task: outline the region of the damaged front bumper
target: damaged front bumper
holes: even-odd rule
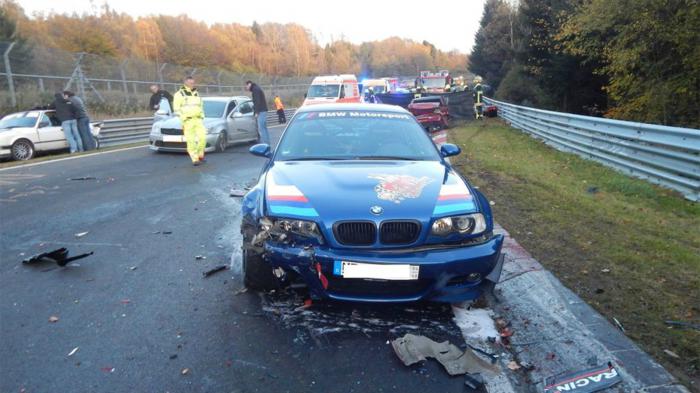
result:
[[[280,268],[287,272],[293,271],[304,279],[313,297],[358,302],[409,302],[423,300],[453,303],[475,299],[492,289],[499,280],[503,264],[501,252],[503,241],[503,235],[495,235],[477,244],[439,245],[402,249],[380,250],[334,249],[325,246],[305,247],[267,239],[263,246],[263,256],[273,269]],[[342,261],[372,264],[394,264],[419,266],[418,279],[406,280],[393,280],[354,278],[346,278],[339,274],[337,267]]]

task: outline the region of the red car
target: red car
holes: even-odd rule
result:
[[[407,108],[428,131],[434,131],[448,128],[449,124],[449,112],[446,99],[440,96],[428,96],[414,99]]]

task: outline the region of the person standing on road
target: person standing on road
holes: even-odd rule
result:
[[[254,105],[254,113],[257,119],[257,123],[260,143],[270,144],[269,132],[267,128],[267,114],[268,108],[264,93],[258,85],[249,80],[246,83],[246,90],[250,91],[251,93]]]
[[[150,87],[150,91],[152,92],[152,96],[150,98],[149,105],[149,109],[156,111],[160,110],[160,104],[162,99],[166,99],[168,102],[171,108],[173,108],[173,97],[167,90],[161,89],[157,84],[152,84]]]
[[[64,97],[69,100],[75,109],[77,120],[77,125],[84,151],[92,150],[96,148],[96,144],[91,132],[90,125],[90,121],[83,100],[70,91],[64,91]]]
[[[276,109],[278,117],[278,120],[280,124],[285,124],[286,122],[286,118],[284,110],[284,106],[279,96],[275,94],[274,102]]]
[[[76,110],[69,100],[67,100],[63,93],[55,93],[54,100],[50,108],[55,109],[56,116],[60,122],[66,139],[69,145],[70,151],[72,153],[83,151],[82,141],[78,130],[77,121]]]
[[[187,146],[187,150],[194,166],[198,166],[205,161],[204,152],[206,144],[206,129],[203,122],[204,116],[203,103],[195,86],[195,79],[191,76],[187,76],[184,80],[184,85],[175,93],[173,105],[174,113],[180,118]]]

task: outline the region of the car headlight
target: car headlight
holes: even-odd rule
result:
[[[470,234],[478,234],[484,232],[486,229],[486,221],[482,213],[478,213],[472,214],[446,217],[435,220],[431,229],[431,234],[439,236],[445,236],[451,233]]]
[[[316,239],[319,243],[323,243],[323,237],[319,228],[315,221],[299,220],[282,218],[277,219],[266,217],[260,220],[260,224],[263,230],[268,230],[270,233],[287,237],[292,234],[302,237]]]

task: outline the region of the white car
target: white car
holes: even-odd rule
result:
[[[0,120],[0,158],[9,158],[22,161],[31,159],[38,152],[69,149],[69,146],[59,120],[55,116],[55,110],[31,110],[7,115]],[[99,134],[102,123],[91,123],[91,133],[95,139],[97,148],[99,148]]]

